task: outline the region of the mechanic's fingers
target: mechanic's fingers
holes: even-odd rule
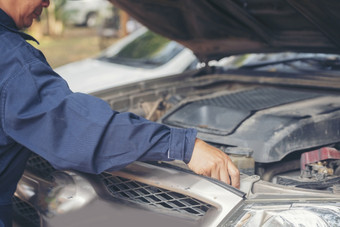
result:
[[[200,174],[214,178],[222,181],[235,187],[239,188],[240,181],[239,180],[239,172],[236,166],[232,163],[231,159],[227,155],[217,148],[210,145],[199,139],[196,139],[194,148],[193,153],[191,159],[188,164],[189,168],[195,172],[195,173]]]
[[[219,170],[215,168],[213,168],[210,170],[210,174],[205,175],[213,178],[214,178],[218,180],[220,180],[220,177]]]
[[[228,172],[230,176],[231,180],[231,184],[233,187],[240,188],[240,173],[238,169],[231,160],[230,162],[229,160],[228,165]]]
[[[229,174],[228,170],[228,166],[226,165],[228,165],[227,161],[225,161],[223,167],[222,165],[222,169],[220,171],[220,180],[230,185],[231,183]]]
[[[223,157],[221,157],[221,159],[215,161],[208,169],[208,170],[205,175],[216,179],[224,182],[230,185],[231,183],[230,177],[228,171],[228,159],[226,159]]]

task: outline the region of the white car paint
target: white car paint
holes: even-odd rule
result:
[[[91,93],[139,81],[152,79],[183,72],[185,70],[197,59],[190,50],[186,48],[168,62],[156,68],[146,68],[136,67],[120,64],[106,62],[93,58],[67,64],[57,68],[54,70],[67,81],[71,90],[74,92]],[[143,28],[125,38],[115,44],[107,50],[112,53],[116,52],[140,35],[144,33],[147,29]]]

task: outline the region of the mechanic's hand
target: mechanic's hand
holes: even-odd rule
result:
[[[188,164],[189,168],[195,172],[195,173],[215,178],[233,186],[239,189],[240,185],[240,173],[238,169],[232,162],[228,155],[227,155],[220,150],[210,145],[199,139],[196,139],[194,148],[192,156],[190,161]]]

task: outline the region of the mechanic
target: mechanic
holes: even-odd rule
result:
[[[114,111],[105,101],[90,95],[72,92],[65,81],[51,69],[42,53],[25,40],[32,40],[37,42],[33,37],[20,31],[31,26],[33,19],[39,17],[43,9],[49,6],[49,0],[0,0],[0,98],[0,205],[0,226],[11,226],[11,200],[19,180],[23,173],[27,159],[32,151],[46,159],[55,167],[59,169],[70,169],[97,174],[107,170],[117,170],[137,160],[141,161],[164,160],[182,160],[196,173],[212,177],[228,183],[235,187],[239,187],[239,171],[227,155],[218,149],[196,138],[196,130],[172,128],[142,118],[131,113],[122,113]]]

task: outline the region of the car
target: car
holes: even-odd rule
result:
[[[112,9],[112,5],[108,1],[104,0],[65,0],[62,10],[62,14],[66,23],[70,25],[82,26],[93,27],[97,26],[100,18],[105,16],[111,13]]]
[[[16,215],[42,226],[246,226],[338,226],[340,222],[340,31],[339,16],[340,2],[332,0],[317,1],[285,0],[271,0],[255,1],[245,0],[219,1],[111,0],[114,5],[123,9],[148,28],[181,44],[192,51],[200,61],[199,68],[167,76],[123,85],[94,92],[96,96],[106,101],[116,110],[133,112],[152,120],[175,127],[198,129],[199,138],[227,153],[240,170],[241,174],[240,190],[222,182],[193,173],[181,162],[135,162],[119,171],[91,175],[70,170],[57,172],[45,159],[35,155],[29,159],[25,173],[19,183],[14,199],[14,208]]]
[[[174,41],[170,40],[152,32],[143,26],[126,37],[121,39],[103,51],[96,57],[74,62],[53,69],[64,78],[68,83],[73,92],[94,93],[135,82],[141,81],[183,72],[195,68],[198,63],[197,59],[190,49],[186,48]]]

